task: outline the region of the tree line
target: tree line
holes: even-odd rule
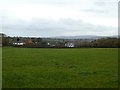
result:
[[[94,40],[93,40],[89,42],[90,41],[84,41],[83,39],[83,42],[80,42],[80,39],[79,42],[75,40],[74,41],[73,43],[75,44],[75,48],[91,47],[96,48],[116,48],[120,47],[120,43],[118,42],[120,42],[120,38],[102,38]],[[57,46],[52,46],[48,45],[48,42],[43,40],[41,39],[43,38],[24,38],[23,37],[22,42],[25,42],[25,44],[20,47],[66,47],[64,46],[66,42],[65,43],[63,39],[63,42],[58,42],[54,44]],[[13,45],[13,41],[20,42],[20,38],[12,37],[3,37],[2,40],[2,46],[19,46],[17,45]]]

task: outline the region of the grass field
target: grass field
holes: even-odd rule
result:
[[[4,47],[3,50],[3,62],[2,60],[3,66],[3,88],[113,88],[118,87],[118,49],[112,48],[88,48],[70,49],[66,49],[38,48],[16,48]]]
[[[2,47],[0,47],[0,90],[2,87]]]

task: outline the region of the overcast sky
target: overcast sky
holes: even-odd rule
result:
[[[118,0],[0,0],[0,27],[1,31],[0,32],[2,32],[10,36],[35,36],[39,37],[60,36],[64,36],[93,35],[117,35],[118,33]]]

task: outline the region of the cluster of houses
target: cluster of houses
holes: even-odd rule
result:
[[[51,38],[44,38],[30,37],[10,37],[3,34],[1,35],[0,36],[2,37],[0,45],[1,44],[3,44],[3,46],[9,45],[12,46],[18,46],[18,47],[20,46],[25,47],[23,46],[28,47],[58,47],[56,48],[63,47],[70,47],[68,48],[79,47],[86,46],[87,44],[87,46],[91,44],[89,43],[93,41],[89,39],[90,40],[86,39],[65,39]]]
[[[33,45],[36,46],[34,45],[45,47],[43,46],[50,47],[75,47],[75,43],[70,41],[66,41],[55,39],[43,38],[45,39],[39,38],[21,38],[17,37],[17,39],[14,39],[8,43],[12,44],[14,46],[20,46],[29,45]]]
[[[50,47],[54,48],[52,47],[58,48],[62,48],[66,47],[70,48],[77,47],[75,48],[86,47],[99,47],[99,48],[103,47],[104,49],[104,47],[111,48],[109,47],[113,48],[120,47],[120,46],[119,42],[118,42],[120,38],[113,37],[109,37],[97,39],[68,39],[52,38],[45,38],[29,37],[10,37],[4,34],[0,33],[0,46],[13,46],[17,47],[15,46],[20,47],[28,47],[41,48],[39,47],[44,48],[48,47],[52,48]]]
[[[7,41],[9,41],[9,45],[16,46],[27,46],[42,47],[75,47],[75,43],[72,41],[60,39],[56,39],[46,38],[37,38],[33,37],[35,38],[31,37],[33,38],[27,37],[6,37],[10,40]]]

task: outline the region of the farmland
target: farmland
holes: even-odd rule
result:
[[[3,70],[3,88],[114,88],[118,87],[118,49],[116,48],[68,48],[64,49],[46,48],[19,48],[7,47],[3,47],[3,53],[2,51],[3,57],[2,56]]]
[[[0,90],[2,87],[2,48],[0,46]]]

